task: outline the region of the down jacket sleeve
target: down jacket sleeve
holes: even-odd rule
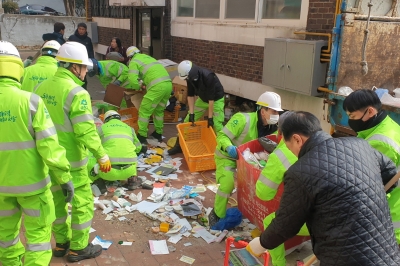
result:
[[[381,170],[381,175],[383,183],[383,185],[385,185],[392,179],[395,174],[396,176],[397,171],[396,167],[393,161],[386,156],[380,152],[374,149],[372,149],[376,156]],[[397,181],[396,183],[385,193],[390,193],[397,185]]]
[[[280,205],[275,218],[261,236],[261,245],[267,249],[273,249],[283,243],[297,234],[302,226],[304,225],[308,216],[310,215],[313,201],[311,194],[307,190],[300,176],[297,176],[287,171],[284,178],[284,186],[285,188],[281,200]]]

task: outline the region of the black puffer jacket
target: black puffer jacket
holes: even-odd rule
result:
[[[286,172],[284,180],[284,191],[279,208],[276,213],[276,217],[271,224],[263,233],[261,237],[261,243],[264,248],[272,249],[297,234],[302,225],[306,223],[311,235],[314,253],[323,265],[352,265],[400,265],[399,247],[396,242],[383,183],[387,183],[396,173],[396,168],[392,161],[371,147],[366,141],[356,138],[333,138],[329,135],[321,131],[316,133],[307,140],[300,152],[298,161]]]
[[[73,41],[78,42],[82,44],[86,47],[89,59],[90,58],[94,58],[94,51],[92,41],[90,37],[88,36],[87,32],[83,35],[79,35],[78,30],[76,30],[74,34],[69,37],[68,41]]]

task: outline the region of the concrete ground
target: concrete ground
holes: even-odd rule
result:
[[[207,244],[203,239],[191,236],[187,238],[183,237],[176,245],[168,242],[168,245],[174,246],[177,250],[167,255],[153,255],[150,253],[148,241],[168,239],[164,234],[155,234],[151,232],[150,227],[154,226],[154,222],[136,211],[131,214],[124,216],[128,219],[122,222],[114,218],[110,221],[104,221],[106,215],[102,214],[100,210],[96,210],[92,226],[96,231],[90,234],[90,243],[97,234],[103,239],[114,241],[109,249],[102,252],[100,256],[94,259],[85,260],[78,263],[68,263],[65,258],[53,258],[50,265],[68,265],[72,264],[87,265],[111,265],[115,266],[124,265],[143,265],[150,266],[154,265],[167,266],[189,265],[179,260],[184,255],[195,259],[194,265],[210,266],[223,265],[223,257],[221,253],[225,248],[224,242]],[[191,174],[184,159],[180,170],[184,171],[178,174],[178,180],[172,181],[172,187],[179,188],[186,184],[207,184],[215,181],[214,171],[209,171],[199,174]],[[296,260],[302,260],[310,256],[312,252],[310,243],[306,243],[300,251],[296,250],[287,256],[287,265],[296,266]],[[98,100],[103,99],[104,94],[100,92],[104,90],[96,77],[88,79],[88,90],[94,100]],[[203,203],[204,207],[212,207],[213,205],[215,194],[208,190],[200,195],[207,197]],[[165,125],[164,131],[165,141],[177,134],[176,125]],[[141,191],[144,199],[151,194],[151,190],[144,190],[140,189],[133,192],[136,194]],[[24,60],[28,55],[34,54],[34,51],[21,51],[21,56]],[[123,246],[118,244],[119,241],[133,241],[132,246]],[[147,173],[139,172],[138,175],[145,175],[151,180]],[[153,132],[153,127],[150,125],[149,133]],[[190,242],[192,246],[184,246],[184,244]],[[183,154],[179,154],[174,157],[183,157]],[[21,233],[21,239],[26,242],[24,237]],[[53,239],[52,245],[54,248],[55,244]],[[232,195],[236,199],[236,193]]]

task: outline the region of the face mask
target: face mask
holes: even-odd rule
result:
[[[270,119],[267,119],[267,123],[270,125],[272,125],[277,124],[279,119],[279,115],[270,115]]]
[[[373,121],[375,117],[370,118],[369,120],[365,121],[362,120],[366,113],[367,113],[368,109],[364,112],[364,113],[362,117],[359,119],[350,119],[349,118],[348,123],[350,127],[350,128],[356,132],[365,131],[363,130],[369,129],[369,126]]]

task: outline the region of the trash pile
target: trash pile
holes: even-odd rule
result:
[[[273,141],[266,137],[262,137],[258,139],[258,140],[261,145],[264,149],[263,151],[258,152],[254,152],[254,153],[250,151],[250,148],[246,148],[243,152],[242,154],[245,161],[253,166],[258,169],[262,169],[264,168],[269,157],[269,154],[273,152],[277,145],[277,143]]]

